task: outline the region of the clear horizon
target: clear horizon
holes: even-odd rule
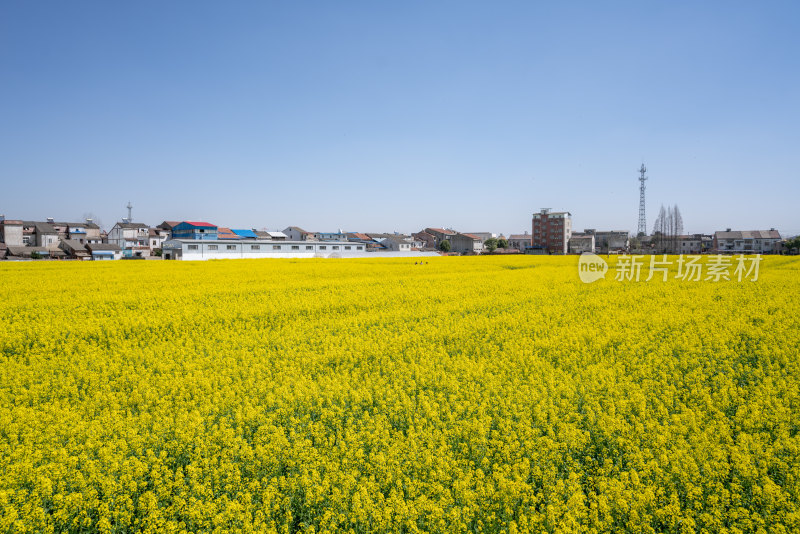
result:
[[[636,231],[638,213],[638,166],[647,164],[648,233],[662,204],[680,206],[686,233],[777,228],[784,236],[800,234],[796,203],[800,192],[800,100],[800,5],[790,2],[645,5],[634,2],[558,4],[453,2],[392,5],[351,2],[337,4],[240,2],[233,5],[198,2],[115,4],[93,1],[77,3],[6,3],[0,7],[0,98],[3,120],[0,130],[0,213],[13,220],[75,220],[91,212],[108,228],[125,216],[127,201],[133,202],[133,220],[155,225],[164,220],[205,220],[226,227],[279,229],[296,225],[313,231],[414,232],[428,226],[508,234],[530,231],[531,215],[542,207],[571,212],[574,227]]]

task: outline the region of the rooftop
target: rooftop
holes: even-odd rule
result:
[[[255,231],[248,229],[232,229],[232,232],[236,234],[238,237],[243,238],[255,239],[259,237],[258,236]]]
[[[771,229],[769,230],[737,231],[719,231],[715,232],[715,236],[719,239],[781,239],[780,233],[777,230]]]
[[[182,222],[178,224],[185,224],[193,227],[216,228],[216,225],[203,221],[182,221]]]

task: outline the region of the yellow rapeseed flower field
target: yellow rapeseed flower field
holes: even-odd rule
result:
[[[409,259],[251,260],[203,262],[43,262],[0,265],[0,532],[561,532],[787,533],[800,531],[800,260],[786,257],[764,257],[758,280],[686,281],[669,274],[668,281],[615,281],[612,266],[608,278],[588,285],[578,280],[577,257],[513,257],[433,258],[423,266]]]

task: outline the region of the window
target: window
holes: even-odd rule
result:
[[[291,250],[299,250],[300,247],[296,245],[292,245],[291,248]]]
[[[361,246],[357,246],[357,250],[363,250],[363,247]]]
[[[228,250],[236,250],[236,246],[234,245],[227,245],[226,248]]]
[[[313,246],[309,245],[306,245],[305,248],[307,250],[313,250]]]
[[[188,245],[188,250],[198,250],[198,245]]]
[[[208,245],[208,249],[211,250],[216,250],[218,249],[218,245]]]
[[[250,249],[253,250],[260,250],[260,245],[250,245]]]
[[[281,246],[279,245],[273,245],[272,248],[274,250],[281,250]]]
[[[345,250],[351,250],[351,246],[345,246],[345,248],[344,246]]]
[[[325,246],[320,246],[319,249],[322,250],[326,250],[327,247]]]
[[[339,246],[332,246],[332,250],[339,250]]]

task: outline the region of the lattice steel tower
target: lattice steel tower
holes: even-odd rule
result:
[[[645,182],[647,178],[645,174],[647,170],[643,162],[639,170],[640,174],[639,180],[640,182],[640,195],[639,214],[637,235],[647,235],[645,204]]]

